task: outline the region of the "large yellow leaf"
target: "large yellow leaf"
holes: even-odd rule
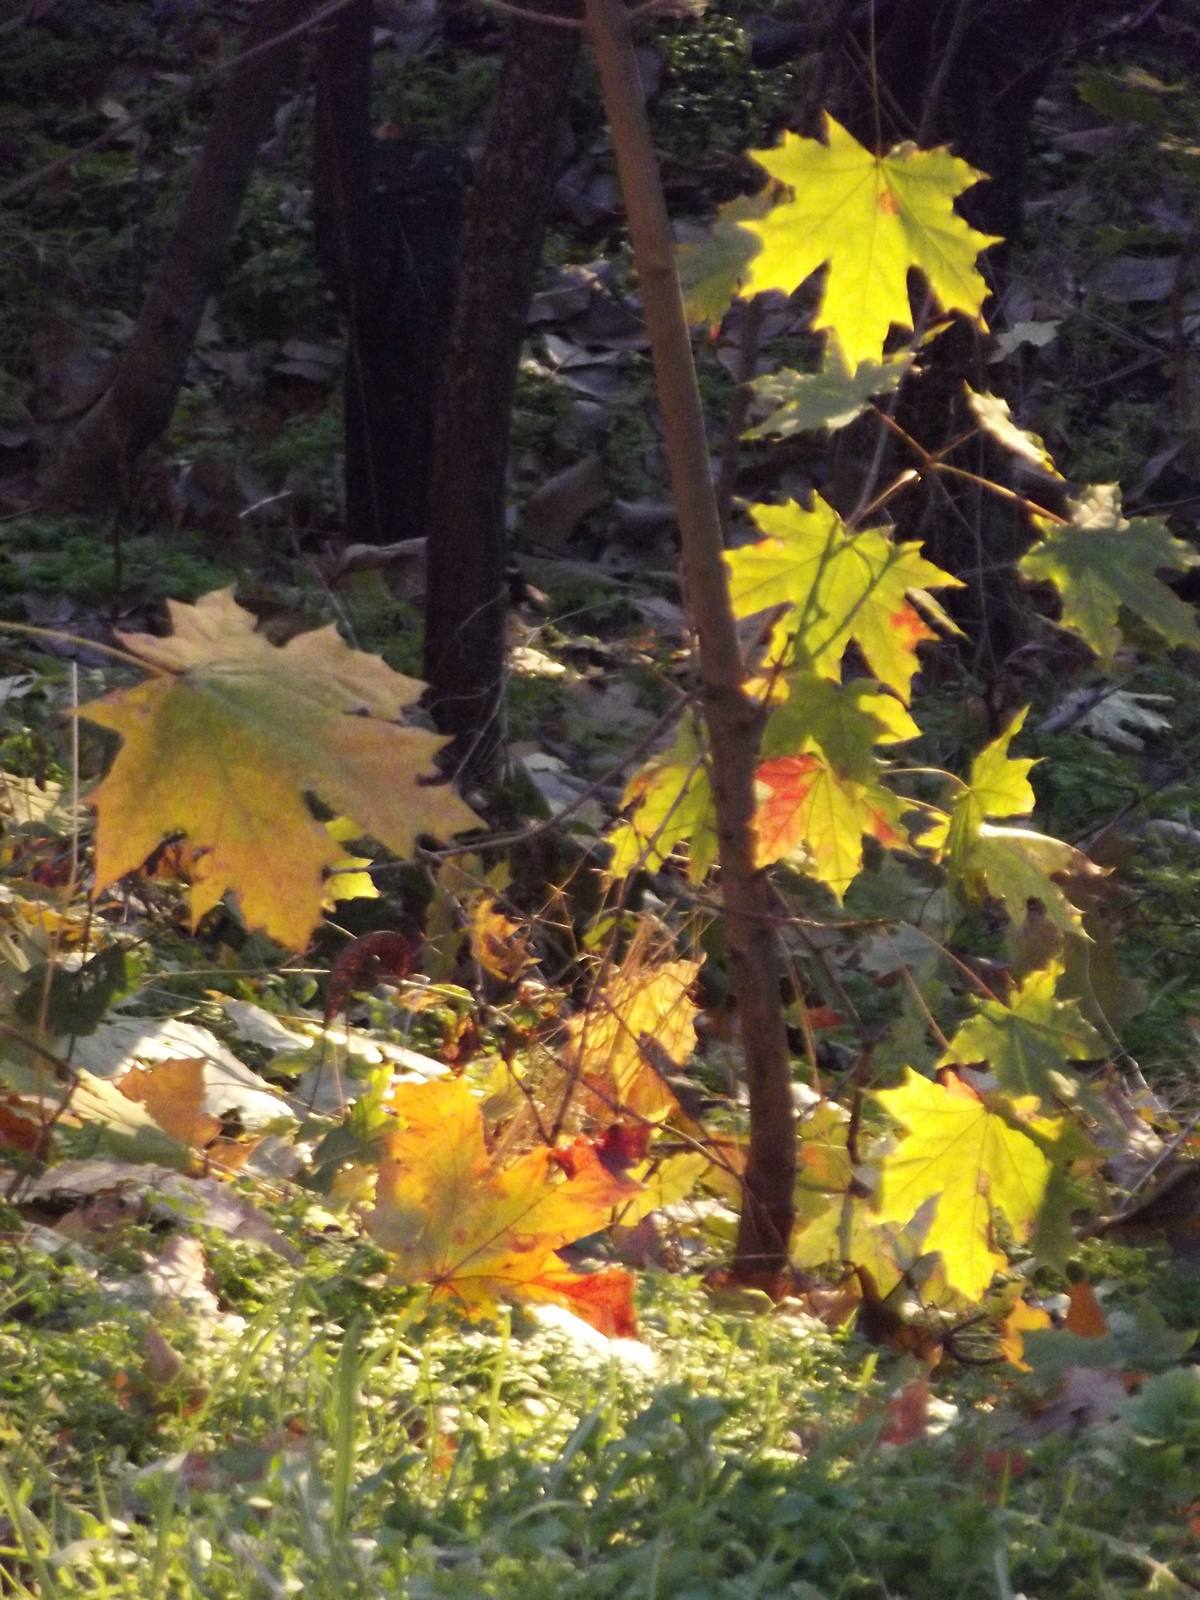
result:
[[[480,1106],[463,1080],[395,1085],[388,1099],[402,1126],[385,1134],[374,1209],[365,1220],[370,1235],[395,1258],[394,1275],[399,1282],[431,1284],[434,1297],[454,1300],[470,1314],[490,1313],[500,1299],[548,1301],[569,1306],[607,1331],[629,1332],[632,1315],[629,1275],[617,1272],[587,1276],[570,1273],[555,1251],[608,1225],[614,1208],[640,1195],[640,1186],[602,1166],[591,1143],[582,1137],[563,1149],[537,1148],[503,1165],[489,1158]]]
[[[919,666],[916,645],[935,636],[909,598],[912,594],[949,629],[954,627],[926,591],[933,587],[959,586],[959,581],[921,556],[918,543],[894,544],[880,528],[850,530],[831,506],[815,494],[812,511],[793,503],[751,506],[752,517],[764,536],[759,542],[727,552],[731,599],[738,618],[783,605],[790,608],[773,627],[770,654],[774,663],[792,658],[808,663],[820,677],[838,678],[843,654],[852,638],[859,644],[875,676],[908,703],[912,678]]]
[[[881,156],[872,155],[832,118],[826,117],[826,144],[786,132],[778,149],[752,152],[753,157],[789,194],[761,219],[742,219],[739,229],[761,241],[761,248],[742,268],[742,294],[778,289],[789,294],[822,265],[828,264],[828,275],[814,326],[833,328],[851,372],[863,361],[879,361],[891,326],[912,327],[907,281],[909,268],[919,268],[943,311],[960,311],[982,324],[981,307],[989,289],[974,265],[979,252],[998,241],[974,230],[954,211],[954,199],[984,176],[942,148],[923,152],[906,143]]]
[[[299,635],[279,649],[255,631],[255,617],[235,604],[230,591],[218,591],[192,606],[171,603],[172,636],[119,635],[124,646],[162,674],[82,707],[81,715],[122,735],[123,744],[107,777],[90,798],[97,810],[96,891],[135,869],[171,834],[182,832],[197,855],[192,870],[191,909],[195,921],[232,889],[247,921],[291,948],[302,948],[320,917],[327,869],[342,865],[345,855],[304,802],[307,791],[398,855],[409,854],[419,835],[443,837],[480,825],[473,812],[447,787],[422,783],[443,740],[398,720],[421,692],[422,685],[391,670],[381,659],[350,649],[332,626]]]
[[[597,993],[587,1010],[570,1020],[569,1064],[582,1078],[607,1080],[619,1105],[649,1119],[662,1120],[676,1108],[675,1098],[663,1075],[681,1071],[697,1044],[694,1023],[699,1008],[690,997],[701,963],[684,960],[647,964],[636,943],[623,965]]]
[[[925,1240],[925,1249],[941,1251],[948,1284],[977,1301],[1008,1258],[993,1239],[992,1210],[1002,1212],[1015,1240],[1023,1244],[1032,1237],[1054,1166],[1044,1147],[1058,1143],[1063,1121],[1029,1120],[1027,1132],[1015,1113],[1035,1107],[1037,1102],[1014,1103],[983,1098],[956,1077],[943,1087],[909,1069],[902,1087],[877,1093],[876,1099],[908,1133],[882,1163],[877,1208],[881,1220],[905,1221],[934,1196],[939,1196],[937,1212]]]

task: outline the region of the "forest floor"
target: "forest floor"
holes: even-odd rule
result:
[[[639,1258],[639,1338],[609,1340],[553,1308],[470,1322],[387,1280],[387,1256],[363,1238],[328,1140],[335,1106],[321,1101],[319,985],[339,943],[331,931],[300,965],[218,911],[193,939],[178,894],[151,884],[127,928],[117,1008],[77,1056],[102,1080],[140,1027],[235,1074],[245,1096],[278,1084],[311,1114],[266,1134],[234,1183],[186,1175],[140,1122],[62,1128],[57,1166],[0,1211],[0,1593],[26,1597],[522,1596],[763,1600],[1071,1600],[1200,1591],[1200,1384],[1187,1356],[1200,1316],[1194,1194],[1150,1243],[1084,1242],[1065,1274],[1043,1272],[1036,1285],[1059,1322],[1020,1370],[992,1327],[952,1326],[914,1297],[881,1329],[810,1297],[780,1303],[720,1285],[733,1214],[717,1201],[678,1205]],[[75,407],[129,329],[204,114],[168,98],[145,137],[118,139],[0,213],[0,617],[94,639],[155,623],[164,597],[188,600],[228,582],[279,636],[328,620],[401,671],[420,670],[420,562],[377,564],[346,546],[339,506],[341,346],[337,318],[311,258],[305,96],[281,113],[276,148],[255,181],[226,290],[207,320],[144,506],[119,523],[49,517],[28,507],[39,428]],[[574,105],[577,144],[531,319],[514,426],[514,608],[505,718],[507,820],[572,816],[506,892],[550,984],[568,983],[590,906],[579,869],[620,802],[623,757],[668,708],[687,653],[647,351],[591,84]],[[1185,370],[1200,337],[1193,222],[1200,196],[1200,93],[1178,76],[1200,24],[1169,9],[1058,75],[1038,110],[1026,239],[1011,266],[995,380],[1074,482],[1122,481],[1128,508],[1194,537],[1200,496]],[[1182,1129],[1200,1106],[1200,691],[1195,658],[1138,644],[1111,675],[1062,673],[1034,639],[1004,683],[1006,704],[1034,704],[1019,752],[1037,757],[1038,826],[1095,849],[1114,870],[1103,949],[1104,1007],[1154,1115]],[[62,915],[54,875],[73,830],[66,707],[122,680],[86,645],[4,643],[0,764],[12,777],[0,904],[5,987],[26,987],[28,941]],[[116,4],[106,55],[69,4],[61,27],[8,34],[0,129],[14,171],[30,170],[161,99],[198,48],[139,6]],[[676,210],[698,217],[737,190],[737,151],[761,141],[789,96],[790,69],[751,68],[743,24],[721,15],[700,24],[665,22],[644,60]],[[424,972],[445,1003],[406,1010],[387,992],[352,1006],[339,1057],[348,1098],[368,1099],[377,1069],[463,1070],[483,1087],[517,1002],[496,999],[451,940],[428,940]],[[494,54],[456,55],[403,22],[379,43],[379,119],[452,135],[474,126],[495,72]],[[995,715],[996,665],[984,649],[927,674],[922,759],[960,771]],[[869,1026],[905,1020],[903,969],[845,962],[839,982]],[[799,445],[782,456],[742,447],[738,487],[761,498],[810,488],[815,457]],[[740,350],[737,321],[696,349],[717,454]],[[801,299],[768,311],[761,362],[814,361]],[[816,1059],[827,1082],[845,1081],[858,1051],[832,992]],[[390,912],[425,911],[430,893],[399,869],[384,883]],[[1004,929],[980,921],[969,954],[982,962],[1014,959]],[[722,1037],[716,1024],[696,1088],[720,1101]],[[381,926],[376,901],[350,901],[338,919],[351,935]],[[890,887],[881,871],[859,887],[858,915],[880,915]],[[1061,1326],[1086,1280],[1100,1308]],[[0,1110],[15,1179],[29,1166]],[[85,777],[104,749],[84,735]]]

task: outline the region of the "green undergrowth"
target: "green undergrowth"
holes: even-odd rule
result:
[[[1188,1516],[1200,1461],[1200,1385],[1196,1368],[1175,1368],[1140,1385],[1101,1426],[1038,1430],[1016,1410],[1012,1368],[948,1366],[936,1377],[928,1438],[889,1444],[889,1399],[920,1374],[913,1360],[828,1331],[791,1301],[774,1310],[712,1298],[695,1278],[645,1274],[640,1287],[643,1343],[608,1343],[558,1316],[472,1324],[428,1305],[423,1292],[386,1286],[384,1256],[302,1194],[269,1207],[296,1257],[203,1229],[204,1273],[151,1300],[144,1269],[164,1247],[162,1225],[131,1219],[82,1237],[26,1226],[10,1211],[0,1288],[0,1436],[4,1442],[0,1593],[16,1596],[325,1597],[676,1597],[680,1600],[810,1600],[1121,1596],[1186,1593],[1171,1571],[1200,1576]],[[1088,1267],[1117,1275],[1110,1304],[1163,1295],[1169,1274],[1146,1252],[1092,1246]]]

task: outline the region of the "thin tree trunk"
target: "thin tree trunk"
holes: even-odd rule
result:
[[[676,271],[672,238],[639,80],[628,15],[621,0],[586,0],[587,18],[611,130],[650,339],[674,496],[679,516],[685,598],[699,644],[700,669],[711,750],[711,776],[716,801],[726,936],[744,1053],[751,1123],[744,1196],[734,1266],[743,1280],[769,1281],[786,1266],[794,1212],[795,1128],[790,1069],[767,880],[755,866],[754,787],[763,712],[744,692],[745,671],[729,596],[719,515],[690,343]]]
[[[205,305],[218,286],[259,148],[269,135],[281,91],[294,74],[302,46],[301,37],[284,38],[275,47],[259,48],[296,27],[313,7],[315,0],[261,0],[242,40],[241,53],[255,52],[231,71],[219,96],[207,137],[195,165],[182,209],[158,267],[136,325],[105,392],[68,437],[48,476],[47,497],[52,503],[83,507],[113,503],[127,490],[130,469],[140,454],[162,434],[170,421]]]
[[[504,519],[510,414],[526,318],[558,165],[558,135],[580,47],[580,31],[511,19],[487,143],[465,211],[452,323],[441,361],[427,515],[428,529],[425,676],[431,686],[431,704],[439,729],[455,736],[454,757],[471,776],[485,775],[494,763],[504,646],[506,539]]]

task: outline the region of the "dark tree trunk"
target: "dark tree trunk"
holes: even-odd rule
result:
[[[510,413],[526,317],[558,165],[559,131],[580,47],[579,31],[511,19],[489,136],[465,212],[453,315],[437,392],[432,469],[427,510],[428,528],[425,675],[430,684],[432,709],[440,730],[456,736],[454,753],[461,767],[476,777],[490,770],[497,746],[497,718],[504,647],[506,542],[504,516]]]
[[[371,185],[370,172],[372,149],[370,110],[374,0],[352,0],[348,6],[321,25],[315,36],[317,53],[313,180],[314,241],[318,262],[347,317],[353,318],[355,300],[354,287],[362,270]]]
[[[140,454],[162,434],[170,421],[205,304],[218,287],[259,148],[270,134],[280,93],[295,73],[303,43],[300,36],[269,43],[295,28],[313,8],[314,0],[260,0],[240,47],[248,58],[232,69],[219,96],[205,143],[198,157],[183,204],[132,335],[103,394],[70,433],[48,475],[47,498],[54,503],[83,507],[113,503],[127,492],[130,469]]]
[[[318,256],[347,317],[348,336],[344,394],[346,531],[350,541],[383,544],[424,535],[435,387],[450,314],[466,162],[458,152],[436,143],[373,139],[369,122],[373,20],[371,0],[356,0],[331,22],[319,60],[314,178],[314,206]]]

